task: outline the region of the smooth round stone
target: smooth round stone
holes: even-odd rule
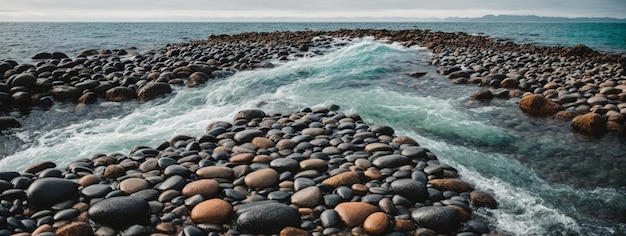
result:
[[[259,130],[253,129],[250,129],[246,130],[240,131],[235,134],[233,138],[236,142],[241,143],[246,143],[250,142],[256,137],[261,137],[263,136],[263,132]]]
[[[324,204],[327,208],[332,208],[336,207],[340,202],[341,204],[341,198],[339,195],[335,194],[328,194],[323,196]]]
[[[196,205],[192,210],[190,216],[193,221],[197,223],[207,223],[220,224],[225,222],[229,220],[233,209],[229,202],[219,199],[211,199],[202,202]]]
[[[313,169],[320,170],[324,170],[328,168],[328,165],[326,161],[321,159],[308,159],[299,163],[300,165],[300,169],[303,170],[308,170]]]
[[[225,189],[224,192],[225,196],[234,200],[242,200],[246,198],[246,196],[237,191],[233,189]]]
[[[155,189],[145,189],[136,192],[130,195],[131,196],[138,197],[146,201],[150,201],[155,200],[158,198],[160,191]]]
[[[426,206],[415,209],[411,214],[412,219],[414,220],[417,225],[440,232],[454,232],[459,228],[460,224],[460,220],[458,215],[456,211],[448,207],[442,206]]]
[[[56,178],[43,178],[35,181],[31,184],[26,192],[27,197],[29,205],[35,208],[48,208],[58,203],[73,199],[78,195],[78,184],[68,180]]]
[[[380,143],[370,143],[372,144],[367,144],[364,149],[365,152],[372,153],[380,151],[393,151],[393,148],[390,146],[386,144]]]
[[[110,165],[105,168],[103,176],[107,179],[115,179],[124,175],[125,175],[126,172],[123,167],[122,167],[118,165]]]
[[[157,163],[160,168],[165,169],[170,166],[172,165],[176,165],[177,163],[178,162],[174,159],[169,157],[163,157],[158,159]]]
[[[281,191],[274,191],[270,193],[267,196],[269,200],[274,200],[280,202],[288,202],[288,201],[292,195],[290,193]]]
[[[367,233],[376,235],[381,234],[386,231],[390,224],[389,218],[388,218],[387,214],[386,214],[382,212],[375,212],[370,215],[364,220],[363,224],[363,228]]]
[[[350,172],[346,172],[339,174],[338,174],[327,179],[321,183],[326,184],[334,188],[345,185],[350,185],[361,182],[360,181],[360,177],[358,173],[351,171]]]
[[[378,206],[385,212],[392,215],[396,215],[398,212],[398,210],[394,205],[391,199],[387,198],[383,198],[378,202]]]
[[[91,236],[95,235],[93,230],[89,224],[84,222],[73,222],[73,223],[60,227],[56,232],[56,236],[73,236],[77,235],[86,236]]]
[[[403,196],[412,201],[424,200],[428,196],[428,192],[426,184],[417,181],[412,179],[399,179],[392,182],[391,187],[392,191],[398,194]]]
[[[480,207],[497,208],[497,202],[492,195],[484,191],[479,190],[475,190],[470,193],[470,197],[471,203],[473,206]]]
[[[94,184],[98,184],[101,180],[100,179],[97,175],[91,174],[81,177],[78,181],[78,185],[79,184],[82,186],[89,186]]]
[[[469,192],[475,189],[468,183],[462,180],[458,179],[434,179],[427,182],[432,185],[436,188],[443,191],[452,191],[460,193],[463,192]]]
[[[325,130],[322,128],[306,128],[302,130],[302,134],[305,135],[316,136],[325,134]]]
[[[65,209],[61,210],[54,214],[53,219],[56,221],[69,220],[79,215],[80,213],[78,210],[70,208],[71,209]]]
[[[181,191],[185,185],[185,179],[179,175],[175,175],[168,178],[159,184],[155,187],[158,190],[164,191],[172,189],[174,190]]]
[[[318,204],[322,198],[322,193],[321,191],[318,187],[312,186],[303,189],[294,193],[291,197],[291,203],[299,207],[305,207],[312,208],[318,205]]]
[[[89,218],[95,222],[98,223],[115,227],[123,226],[137,223],[140,224],[148,222],[148,215],[150,212],[149,204],[144,200],[140,198],[129,196],[120,196],[118,197],[113,197],[101,200],[90,207],[88,211]]]
[[[194,195],[198,194],[206,198],[211,198],[215,196],[219,192],[220,188],[218,182],[212,179],[200,179],[202,180],[197,180],[189,183],[183,188],[181,192],[183,196],[190,197]]]
[[[29,173],[36,174],[36,173],[44,170],[50,168],[55,168],[56,166],[56,164],[52,162],[48,161],[43,161],[41,162],[35,163],[31,165],[24,170],[24,172]]]
[[[334,191],[334,193],[340,196],[344,201],[348,201],[353,198],[354,194],[354,192],[352,189],[345,186],[338,186]]]
[[[256,137],[252,139],[251,143],[257,147],[260,148],[267,149],[273,147],[275,145],[273,141],[267,138],[263,137]]]
[[[178,175],[184,177],[188,177],[191,172],[190,170],[180,165],[176,165],[170,165],[165,168],[164,172],[163,172],[165,176],[171,176]]]
[[[320,215],[320,219],[322,223],[322,226],[326,228],[338,226],[339,222],[340,222],[340,218],[336,211],[333,209],[326,209],[328,210],[324,210]]]
[[[372,164],[380,168],[393,168],[409,164],[411,163],[411,159],[405,156],[396,154],[393,154],[389,155],[381,156],[373,160]]]
[[[296,147],[297,143],[297,142],[294,141],[289,139],[281,139],[281,140],[277,142],[275,147],[279,150],[281,150],[292,149]]]
[[[298,191],[311,186],[315,186],[316,185],[315,181],[312,180],[308,178],[296,178],[294,181],[294,190],[297,191]]]
[[[255,156],[254,154],[250,153],[242,153],[234,156],[229,159],[229,162],[234,163],[250,163],[253,159]]]
[[[279,159],[272,160],[270,163],[270,167],[274,169],[279,172],[284,172],[286,171],[295,172],[299,171],[299,164],[297,160],[290,158],[277,158]]]
[[[247,186],[260,189],[276,185],[278,178],[278,173],[274,169],[268,168],[264,168],[266,169],[262,169],[249,173],[244,179],[244,181]]]
[[[208,167],[203,167],[197,170],[196,171],[196,175],[200,178],[204,179],[221,178],[232,180],[234,178],[234,174],[233,169],[227,167],[219,166],[206,166]]]
[[[149,187],[149,183],[144,179],[140,178],[130,178],[122,181],[119,185],[119,189],[128,195],[132,194],[139,191],[146,189]]]
[[[300,215],[296,209],[283,204],[271,202],[254,202],[246,204],[240,206],[239,210],[237,210],[238,216],[236,220],[236,228],[244,233],[259,234],[276,234],[285,227],[289,226],[298,227],[301,223]]]
[[[414,158],[412,159],[419,158],[426,158],[427,156],[427,150],[421,147],[413,146],[409,147],[407,147],[402,150],[401,154],[410,158]]]
[[[202,230],[192,225],[188,225],[184,227],[183,231],[183,235],[186,236],[206,236],[207,234]]]
[[[335,210],[345,225],[349,227],[353,227],[363,223],[364,220],[371,214],[380,210],[379,208],[370,204],[361,202],[344,202],[339,204],[335,208]]]
[[[145,226],[141,225],[134,224],[136,225],[132,225],[120,232],[119,236],[134,235],[132,236],[138,235],[136,236],[143,235],[148,235],[150,234],[150,230]]]

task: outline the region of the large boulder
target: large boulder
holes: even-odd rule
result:
[[[533,116],[537,116],[542,117],[551,116],[555,114],[559,111],[563,110],[563,107],[540,95],[536,94],[532,94],[522,98],[519,102],[519,106],[522,111],[529,114]]]
[[[606,128],[607,121],[599,114],[595,113],[588,113],[586,114],[577,116],[571,121],[570,125],[573,130],[585,134],[594,136],[601,135],[605,132]]]
[[[170,93],[172,92],[172,88],[171,87],[168,83],[158,82],[150,82],[139,89],[137,93],[137,96],[140,101],[146,101],[154,99]]]

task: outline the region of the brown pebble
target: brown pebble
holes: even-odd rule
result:
[[[474,190],[472,186],[468,183],[462,180],[458,179],[434,179],[427,182],[432,185],[436,188],[443,191],[454,191],[459,193],[464,192],[468,192]]]
[[[259,148],[267,149],[275,146],[274,142],[271,140],[267,138],[263,137],[256,137],[250,142],[254,145]]]
[[[281,230],[279,235],[282,236],[307,236],[309,235],[308,231],[301,229],[289,226],[287,227],[286,227]]]
[[[484,191],[480,190],[475,190],[470,193],[470,200],[472,205],[478,207],[498,208],[497,207],[497,202],[492,195]]]
[[[323,181],[323,184],[326,184],[334,188],[345,185],[351,185],[360,182],[360,178],[358,174],[358,173],[351,171],[350,172],[346,172],[338,174],[327,179]]]
[[[300,169],[303,170],[309,170],[313,169],[318,170],[326,170],[328,167],[328,165],[326,161],[325,160],[313,158],[314,159],[309,159],[301,161],[300,164]]]
[[[32,234],[33,235],[35,236],[41,233],[48,232],[54,232],[55,230],[51,225],[47,224],[44,224],[40,226],[33,231]]]
[[[298,211],[301,216],[310,215],[316,214],[315,213],[315,211],[313,209],[309,208],[298,208]]]
[[[271,159],[268,155],[259,155],[255,156],[252,160],[252,163],[268,163],[272,160]]]
[[[366,170],[364,173],[364,174],[368,179],[373,180],[380,180],[382,178],[382,174],[377,170]]]
[[[209,223],[220,224],[228,221],[233,210],[232,206],[227,202],[223,200],[219,199],[212,199],[201,202],[192,209],[190,217],[194,222],[199,223]]]
[[[462,221],[468,221],[470,218],[471,220],[471,212],[468,211],[461,207],[454,205],[448,205],[446,206],[456,211],[457,214]]]
[[[426,228],[419,228],[415,230],[412,235],[415,236],[437,236],[437,232],[433,230]]]
[[[119,183],[119,189],[128,195],[148,188],[149,187],[149,183],[144,179],[140,178],[128,178]]]
[[[242,153],[234,156],[229,159],[229,162],[233,163],[246,164],[250,163],[254,157],[255,155],[251,153]]]
[[[276,148],[278,148],[278,150],[291,149],[295,148],[296,144],[295,142],[289,139],[283,139],[279,141],[278,141],[276,145]]]
[[[349,227],[353,227],[360,224],[371,214],[378,211],[382,211],[379,208],[370,204],[362,202],[345,202],[338,204],[335,208],[335,210],[341,219],[344,224]]]
[[[114,179],[122,176],[125,175],[125,169],[117,165],[110,165],[106,167],[104,171],[103,177],[107,179]]]
[[[79,184],[84,187],[95,184],[99,183],[101,180],[99,177],[93,174],[89,174],[80,178],[78,181]]]
[[[360,184],[353,184],[351,187],[352,190],[358,195],[366,195],[364,194],[368,193],[369,189],[366,185]]]
[[[56,231],[56,235],[59,236],[93,236],[94,232],[90,226],[90,225],[84,222],[75,222],[61,227]]]
[[[386,144],[380,143],[372,143],[365,146],[364,151],[370,153],[381,151],[393,151],[393,148],[390,146]]]
[[[407,144],[419,146],[419,144],[413,139],[409,137],[405,136],[398,136],[391,141],[393,142],[403,144]]]
[[[219,183],[212,179],[200,179],[202,180],[197,180],[189,183],[183,188],[181,192],[183,196],[190,197],[194,195],[199,194],[206,198],[211,198],[215,196],[219,191]]]
[[[410,220],[406,219],[395,219],[394,230],[395,231],[402,231],[406,232],[414,230],[416,227],[414,223]]]
[[[74,209],[80,211],[78,212],[82,212],[87,211],[90,206],[89,205],[89,204],[81,202],[79,202],[75,204],[71,207]]]
[[[43,161],[31,165],[24,170],[24,172],[28,173],[35,174],[43,170],[56,167],[56,164],[52,162],[48,161]]]
[[[386,230],[389,225],[389,220],[388,215],[382,212],[376,212],[371,214],[364,220],[363,225],[364,230],[368,233],[373,234],[382,234]]]
[[[176,229],[172,223],[168,222],[163,222],[159,224],[155,227],[155,228],[157,232],[168,234],[174,234],[176,233]]]
[[[234,173],[232,169],[227,167],[221,166],[206,166],[208,167],[203,167],[199,169],[195,172],[198,177],[204,179],[220,178],[229,179],[233,179],[234,177]]]
[[[247,186],[260,189],[272,186],[276,184],[278,180],[278,174],[274,169],[268,168],[263,169],[257,170],[248,174],[244,179],[244,181]]]

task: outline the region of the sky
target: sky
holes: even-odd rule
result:
[[[404,18],[417,19],[455,17],[478,17],[489,14],[528,15],[572,17],[601,17],[626,18],[626,0],[348,0],[273,0],[269,1],[253,0],[84,0],[0,0],[0,21],[68,21],[72,22],[127,21],[203,21],[256,20],[304,20],[309,21],[347,19],[351,18],[360,20],[392,18]]]

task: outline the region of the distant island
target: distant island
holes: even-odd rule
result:
[[[562,17],[551,17],[531,15],[490,15],[492,14],[476,18],[453,17],[449,17],[444,19],[444,21],[449,22],[607,22],[626,23],[626,19],[622,19],[605,17],[578,17],[574,18]]]

